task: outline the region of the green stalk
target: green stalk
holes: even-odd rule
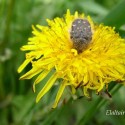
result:
[[[104,104],[108,101],[106,100],[105,100],[101,97],[100,96],[90,108],[84,115],[77,125],[86,125],[88,122],[89,124],[89,122],[97,111],[104,105],[106,105]],[[112,95],[116,93],[120,88],[122,85],[123,84],[120,84],[115,87],[114,83],[109,89],[110,91],[112,88]]]
[[[14,1],[16,0],[10,0],[7,8],[8,8],[6,19],[5,27],[3,39],[1,44],[0,45],[0,54],[4,53],[5,48],[8,46],[9,42],[10,28],[11,21],[12,15],[12,11],[14,7]],[[6,64],[5,66],[4,62],[0,62],[0,99],[3,99],[5,95],[4,81],[4,77],[6,80],[6,72],[5,74]],[[4,9],[3,7],[2,9]]]
[[[82,118],[77,125],[86,125],[86,123],[88,123],[94,115],[96,112],[98,108],[98,106],[102,100],[102,99],[100,96],[96,101],[85,114]]]
[[[15,0],[10,0],[8,7],[6,19],[5,28],[4,33],[3,40],[0,46],[0,50],[3,51],[5,49],[9,42],[10,34],[10,27],[12,16],[12,14],[14,7]]]
[[[1,101],[4,97],[4,93],[3,80],[3,67],[1,63],[0,64],[0,99]]]
[[[2,17],[3,12],[5,4],[5,0],[3,0],[1,1],[0,12],[0,17]]]

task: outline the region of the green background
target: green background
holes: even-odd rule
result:
[[[31,68],[29,65],[22,74],[17,74],[17,69],[22,62],[25,58],[25,53],[20,51],[21,46],[27,43],[28,38],[32,36],[32,30],[31,26],[36,24],[47,25],[45,18],[53,19],[55,17],[61,17],[65,14],[67,9],[70,9],[72,15],[76,10],[81,13],[83,12],[87,15],[90,15],[96,23],[102,23],[111,26],[116,27],[115,31],[116,30],[124,39],[125,35],[125,0],[0,0],[0,125],[121,125],[125,124],[125,115],[116,116],[112,115],[106,115],[106,110],[112,110],[125,111],[125,87],[119,83],[110,82],[109,90],[112,95],[112,99],[108,98],[104,93],[103,98],[94,94],[92,101],[87,100],[86,98],[77,99],[76,100],[77,96],[72,96],[68,89],[66,90],[59,106],[55,109],[51,109],[54,100],[59,86],[54,86],[42,99],[37,105],[35,102],[35,100],[37,93],[34,94],[32,90],[32,86],[34,79],[28,80],[19,80],[20,76]],[[37,89],[41,88],[48,78],[45,78],[40,84]],[[77,91],[77,95],[81,95],[81,91]]]

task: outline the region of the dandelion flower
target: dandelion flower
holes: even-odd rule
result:
[[[37,102],[50,90],[57,80],[61,79],[61,82],[59,84],[60,87],[57,94],[53,107],[54,108],[56,107],[63,93],[64,89],[69,85],[72,89],[73,94],[77,88],[82,88],[83,92],[85,96],[90,97],[88,90],[93,90],[91,91],[99,92],[103,90],[105,86],[107,86],[112,81],[120,80],[125,81],[125,40],[120,37],[119,34],[114,31],[114,28],[107,26],[102,25],[104,24],[95,25],[90,17],[83,14],[79,14],[76,11],[73,16],[68,9],[67,12],[63,18],[58,17],[53,20],[47,19],[48,26],[37,25],[36,28],[33,25],[33,37],[29,38],[28,44],[21,47],[21,51],[26,51],[26,59],[18,69],[19,74],[29,63],[33,64],[31,70],[24,74],[20,79],[30,79],[37,75],[37,77],[33,85],[33,89],[35,93],[35,86],[42,81],[51,71],[55,71],[54,72],[45,85],[40,91],[37,96],[36,101]]]

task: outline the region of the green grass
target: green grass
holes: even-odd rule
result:
[[[25,2],[22,0],[1,0],[0,3],[0,125],[96,125],[104,124],[107,125],[118,125],[125,124],[124,116],[106,116],[106,110],[125,110],[124,102],[125,98],[125,88],[122,84],[114,86],[111,82],[110,91],[112,94],[112,100],[107,100],[102,98],[98,96],[94,96],[92,101],[88,101],[85,97],[77,100],[73,100],[69,92],[65,92],[65,95],[67,95],[68,100],[66,104],[62,105],[52,111],[51,107],[56,94],[53,94],[57,91],[57,87],[53,87],[43,98],[37,105],[35,102],[36,94],[33,93],[32,88],[33,80],[35,79],[19,81],[20,74],[17,73],[17,69],[24,59],[24,53],[19,50],[21,46],[27,43],[28,37],[32,36],[32,30],[31,26],[37,24],[46,25],[45,19],[48,18],[52,19],[57,16],[61,17],[65,13],[67,9],[70,9],[72,13],[77,10],[91,16],[95,22],[100,23],[104,23],[105,25],[114,26],[116,27],[116,31],[123,37],[125,37],[125,30],[124,26],[125,18],[125,0],[62,0],[25,0]],[[24,72],[30,68],[28,67]]]

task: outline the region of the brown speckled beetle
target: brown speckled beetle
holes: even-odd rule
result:
[[[88,46],[92,39],[92,33],[90,24],[88,20],[87,19],[83,19],[77,18],[79,19],[75,19],[72,23],[71,29],[70,32],[70,37],[73,43],[73,48],[75,48],[78,52],[79,53],[80,53],[85,50]]]

